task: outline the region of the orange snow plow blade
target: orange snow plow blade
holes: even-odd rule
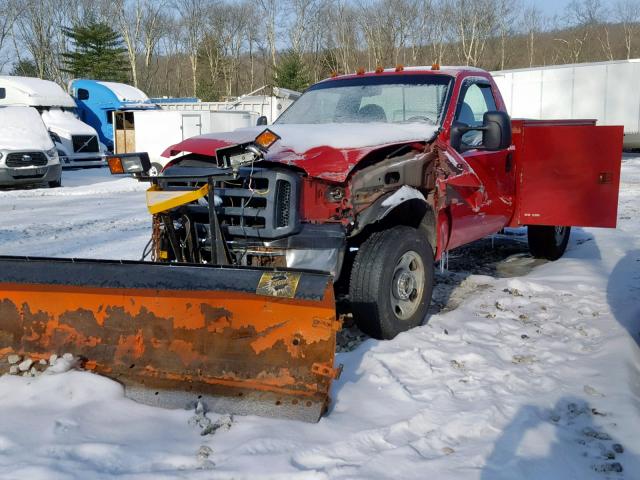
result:
[[[317,421],[328,405],[331,380],[340,373],[334,366],[336,332],[339,327],[336,317],[331,276],[315,272],[200,265],[8,257],[0,257],[0,358],[15,353],[41,358],[69,352],[82,358],[86,368],[124,384],[127,396],[147,404],[178,408],[200,401],[215,412],[260,415]]]

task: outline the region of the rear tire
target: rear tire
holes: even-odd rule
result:
[[[351,273],[349,289],[350,304],[354,319],[361,330],[374,338],[383,339],[390,339],[402,332],[422,324],[426,316],[431,300],[434,276],[433,263],[433,253],[428,241],[418,230],[407,226],[397,226],[387,230],[373,233],[360,247],[354,261]]]
[[[151,176],[157,176],[161,173],[163,166],[158,163],[154,162],[153,164],[152,162],[150,169],[148,173]]]
[[[541,258],[553,261],[558,259],[564,254],[569,240],[571,227],[547,226],[530,225],[528,228],[528,242],[531,255],[536,258]]]

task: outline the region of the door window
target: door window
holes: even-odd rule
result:
[[[457,121],[470,126],[482,126],[484,113],[496,110],[496,106],[491,89],[490,85],[486,84],[474,83],[469,85],[464,94],[463,100],[459,107],[457,117]],[[481,145],[482,141],[482,132],[473,130],[462,135],[462,144],[472,147]]]

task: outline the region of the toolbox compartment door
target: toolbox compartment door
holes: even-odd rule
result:
[[[616,227],[623,135],[623,126],[596,126],[593,120],[550,121],[513,120],[514,143],[516,148],[516,208],[511,226],[528,225],[579,226],[586,227]]]

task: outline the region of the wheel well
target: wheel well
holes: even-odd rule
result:
[[[413,198],[398,205],[391,210],[385,213],[383,217],[369,224],[363,228],[361,232],[348,241],[351,246],[357,247],[362,243],[374,232],[385,230],[400,225],[409,226],[423,231],[430,244],[435,254],[437,228],[435,215],[433,209],[425,200],[417,198]]]
[[[341,271],[335,284],[336,290],[340,295],[347,292],[353,263],[357,250],[373,233],[389,229],[395,226],[403,225],[421,230],[430,244],[435,257],[437,234],[436,218],[432,208],[423,198],[413,198],[398,205],[376,220],[372,221],[365,226],[356,234],[348,239]]]

